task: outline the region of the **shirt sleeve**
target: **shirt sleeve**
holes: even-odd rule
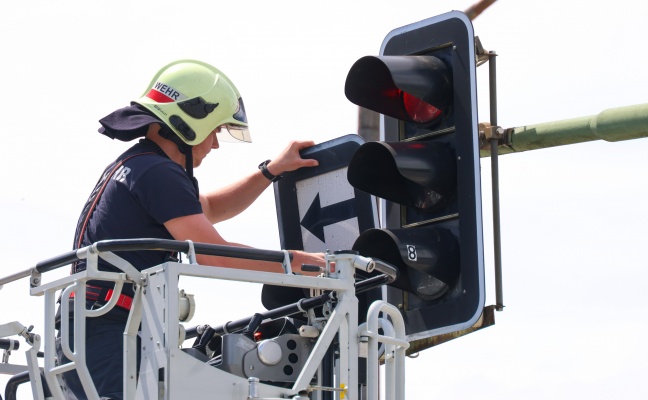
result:
[[[202,213],[202,207],[195,188],[184,170],[171,162],[165,162],[151,167],[133,183],[132,192],[147,213],[159,223],[162,224],[172,219],[180,217]]]

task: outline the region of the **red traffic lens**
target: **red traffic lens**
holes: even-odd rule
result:
[[[436,119],[442,114],[441,110],[426,102],[405,92],[402,92],[402,98],[404,107],[409,117],[416,123],[428,123]]]

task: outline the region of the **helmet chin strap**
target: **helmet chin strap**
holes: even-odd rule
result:
[[[199,197],[199,188],[197,179],[193,176],[193,157],[192,146],[187,145],[183,141],[182,145],[178,145],[179,149],[185,156],[185,168],[186,172],[192,183],[196,191],[197,196]]]
[[[159,132],[160,135],[166,139],[170,140],[176,144],[179,150],[185,157],[185,170],[193,185],[196,191],[197,198],[199,195],[199,189],[198,182],[193,173],[193,157],[192,146],[185,143],[166,126],[161,126]]]

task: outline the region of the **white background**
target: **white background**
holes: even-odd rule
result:
[[[114,142],[96,132],[97,120],[139,96],[157,69],[176,58],[197,58],[213,64],[228,74],[244,95],[254,144],[224,144],[196,171],[203,190],[224,185],[254,170],[260,161],[274,157],[290,139],[312,139],[319,143],[356,131],[357,109],[342,93],[348,68],[362,55],[376,54],[389,30],[454,9],[465,10],[474,1],[379,1],[277,2],[138,1],[25,1],[3,3],[0,20],[2,42],[0,122],[0,239],[3,246],[2,276],[31,267],[38,261],[69,251],[79,211],[104,167],[130,144]],[[600,141],[503,156],[500,160],[505,311],[496,315],[497,325],[426,351],[406,364],[408,399],[498,399],[647,398],[645,378],[648,371],[647,318],[647,223],[648,139],[614,143]],[[506,128],[596,114],[605,109],[647,102],[646,50],[648,2],[625,0],[598,2],[570,0],[498,1],[473,22],[486,49],[498,51],[499,124]],[[195,286],[199,310],[193,322],[217,324],[249,315],[260,309],[257,286],[246,289],[227,282],[208,287]],[[216,227],[229,240],[275,250],[279,246],[272,190],[267,190],[247,213]],[[42,333],[41,299],[28,297],[28,285],[25,279],[0,290],[0,322],[19,321]],[[488,304],[494,303],[489,158],[482,159]],[[480,121],[488,121],[487,66],[478,68]],[[10,361],[22,364],[24,355],[16,353]]]

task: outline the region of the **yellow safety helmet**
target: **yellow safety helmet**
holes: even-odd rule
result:
[[[164,66],[154,77],[142,96],[134,102],[144,107],[164,122],[187,145],[194,146],[204,141],[216,128],[222,127],[217,136],[220,141],[236,141],[251,142],[244,105],[238,90],[225,74],[209,64],[195,60],[179,60]]]

